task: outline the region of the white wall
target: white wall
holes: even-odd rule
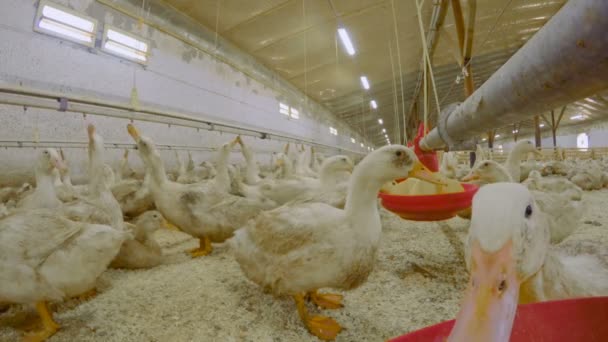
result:
[[[93,0],[54,0],[59,3],[97,19],[102,31],[104,22],[143,36],[152,42],[151,57],[146,67],[103,53],[97,48],[93,49],[34,32],[32,28],[37,7],[37,0],[3,0],[0,4],[2,19],[0,23],[0,88],[17,86],[129,104],[132,89],[136,88],[142,105],[182,112],[194,116],[266,131],[276,131],[344,149],[363,151],[359,144],[363,139],[335,117],[302,95],[296,99],[286,97],[285,92],[279,86],[273,89],[248,77],[244,73],[181,41],[145,25],[139,29],[136,21]],[[31,108],[24,112],[22,107],[0,104],[0,132],[2,141],[86,141],[82,113],[67,113]],[[158,144],[214,147],[231,138],[230,135],[151,123],[137,123],[144,133],[154,138]],[[25,148],[0,149],[0,185],[14,179],[11,175],[28,173],[36,154],[33,149]],[[96,123],[107,142],[131,143],[125,128],[127,120],[88,115],[88,121]],[[300,109],[300,120],[289,119],[278,113],[278,101],[286,101]],[[279,141],[250,140],[256,149],[264,151],[277,151],[282,146]],[[67,152],[74,165],[79,165],[77,171],[81,171],[86,155],[84,149],[73,149]],[[110,150],[108,160],[115,160],[122,153],[117,150]],[[337,137],[329,134],[328,125],[336,126],[340,133]],[[196,152],[195,161],[208,158],[208,153]],[[350,142],[351,135],[357,139],[357,145]],[[135,163],[138,159],[133,153],[130,160]],[[165,158],[169,162],[173,162],[172,152],[170,158]]]

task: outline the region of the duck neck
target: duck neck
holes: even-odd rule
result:
[[[143,158],[146,165],[146,174],[150,176],[151,183],[159,187],[163,186],[168,182],[163,162],[158,155],[152,155],[147,158]]]
[[[224,148],[220,148],[217,159],[216,175],[214,179],[215,183],[222,189],[229,190],[231,182],[230,183],[230,178],[227,165],[230,151],[225,150]]]
[[[505,166],[514,182],[519,183],[520,177],[520,166],[523,156],[523,152],[520,146],[516,146],[509,154],[505,163]]]
[[[53,175],[48,172],[44,170],[36,169],[35,173],[36,185],[35,193],[38,198],[42,198],[54,200],[57,199],[56,190]]]
[[[370,229],[367,224],[370,220],[379,221],[379,217],[377,200],[378,192],[383,183],[370,175],[373,170],[369,170],[360,164],[351,177],[347,195],[345,209],[346,215],[359,225],[364,225],[366,229]]]

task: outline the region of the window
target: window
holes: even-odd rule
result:
[[[585,133],[581,133],[577,135],[577,148],[587,149],[589,146],[589,138],[587,134]]]
[[[351,140],[351,143],[355,144],[356,142],[357,141],[353,138],[349,139]]]
[[[290,108],[291,118],[298,119],[299,119],[299,111],[292,107]]]
[[[148,61],[149,43],[143,39],[116,28],[106,25],[104,32],[102,43],[102,50],[111,54],[131,60],[139,63],[144,64]]]
[[[34,24],[34,31],[43,33],[79,43],[90,47],[94,46],[96,33],[97,21],[92,18],[78,14],[70,9],[44,0],[40,2]]]
[[[334,127],[329,127],[330,134],[337,136],[338,134],[338,133],[337,129],[333,128]]]
[[[284,115],[289,116],[289,106],[285,104],[281,103],[279,103],[279,112]]]
[[[294,119],[299,119],[299,112],[296,108],[292,107],[290,107],[286,104],[282,103],[279,103],[279,112],[284,115],[290,117]]]

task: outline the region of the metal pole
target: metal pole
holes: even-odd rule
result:
[[[567,2],[555,16],[496,72],[470,97],[439,121],[438,127],[432,130],[420,143],[421,148],[425,150],[439,149],[446,144],[453,145],[463,142],[474,136],[495,128],[521,121],[541,112],[556,108],[594,94],[608,87],[608,19],[608,0],[578,0]]]

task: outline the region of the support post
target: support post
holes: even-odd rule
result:
[[[535,146],[537,149],[541,148],[541,138],[540,121],[540,117],[539,115],[535,115],[534,119],[535,133]]]

